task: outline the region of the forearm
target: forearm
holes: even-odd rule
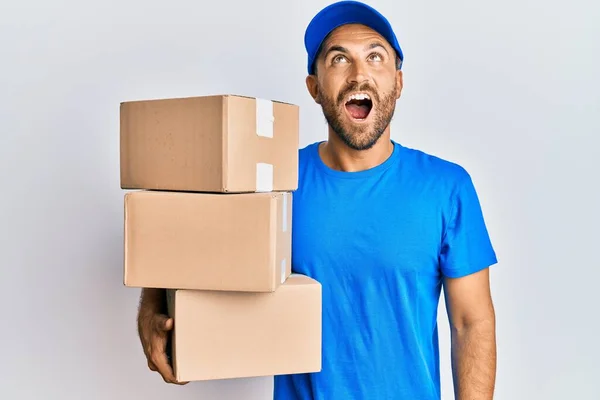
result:
[[[494,317],[458,328],[452,328],[452,369],[454,381],[455,400],[492,400],[494,392],[496,371],[496,345],[495,324]]]

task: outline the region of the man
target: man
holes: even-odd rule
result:
[[[325,8],[309,24],[305,37],[308,59],[307,89],[321,107],[329,125],[328,140],[310,145],[300,150],[299,189],[294,193],[293,271],[313,277],[323,284],[323,367],[320,373],[275,376],[274,400],[341,400],[386,399],[427,400],[440,399],[440,375],[436,317],[440,293],[444,289],[451,328],[452,366],[456,398],[462,400],[492,400],[495,382],[495,317],[490,294],[488,268],[496,259],[486,228],[475,189],[468,173],[460,166],[399,144],[390,138],[390,123],[403,86],[402,64],[404,56],[388,20],[372,8],[358,2],[340,2]],[[164,353],[165,343],[173,322],[164,316],[164,293],[156,290],[144,290],[139,313],[139,329],[150,367],[159,371],[167,382],[174,381]]]

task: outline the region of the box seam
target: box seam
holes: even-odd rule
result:
[[[228,111],[229,107],[229,96],[224,96],[221,98],[222,106],[222,114],[221,116],[222,120],[221,129],[222,129],[220,137],[221,137],[221,169],[222,167],[221,176],[221,191],[226,192],[228,191],[228,187],[229,163],[228,153],[229,133],[229,115]]]
[[[128,228],[127,230],[129,216],[128,215],[128,205],[130,194],[126,193],[124,197],[123,214],[124,214],[123,223],[123,248],[122,252],[123,258],[123,285],[127,287],[128,277],[128,251],[127,251],[129,243],[128,236]]]

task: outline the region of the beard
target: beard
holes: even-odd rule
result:
[[[336,135],[349,147],[358,151],[370,149],[375,145],[386,129],[389,125],[394,115],[396,102],[396,83],[390,92],[381,95],[368,84],[359,85],[357,84],[351,84],[341,90],[336,100],[326,96],[319,92],[318,99],[327,122]],[[368,93],[372,101],[372,105],[368,115],[373,119],[367,124],[353,124],[344,114],[344,110],[347,94],[353,92],[361,92]]]

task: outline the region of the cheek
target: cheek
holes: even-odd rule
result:
[[[396,76],[390,76],[389,73],[379,77],[378,82],[378,88],[382,94],[385,93],[389,94],[390,93],[397,93],[400,88]]]
[[[340,91],[343,87],[343,78],[336,76],[331,76],[334,74],[330,74],[325,78],[321,79],[319,85],[321,89],[323,95],[328,98],[333,99],[337,98]]]
[[[330,86],[322,86],[322,90],[321,92],[322,98],[328,101],[329,102],[335,102],[337,98],[339,92]]]

